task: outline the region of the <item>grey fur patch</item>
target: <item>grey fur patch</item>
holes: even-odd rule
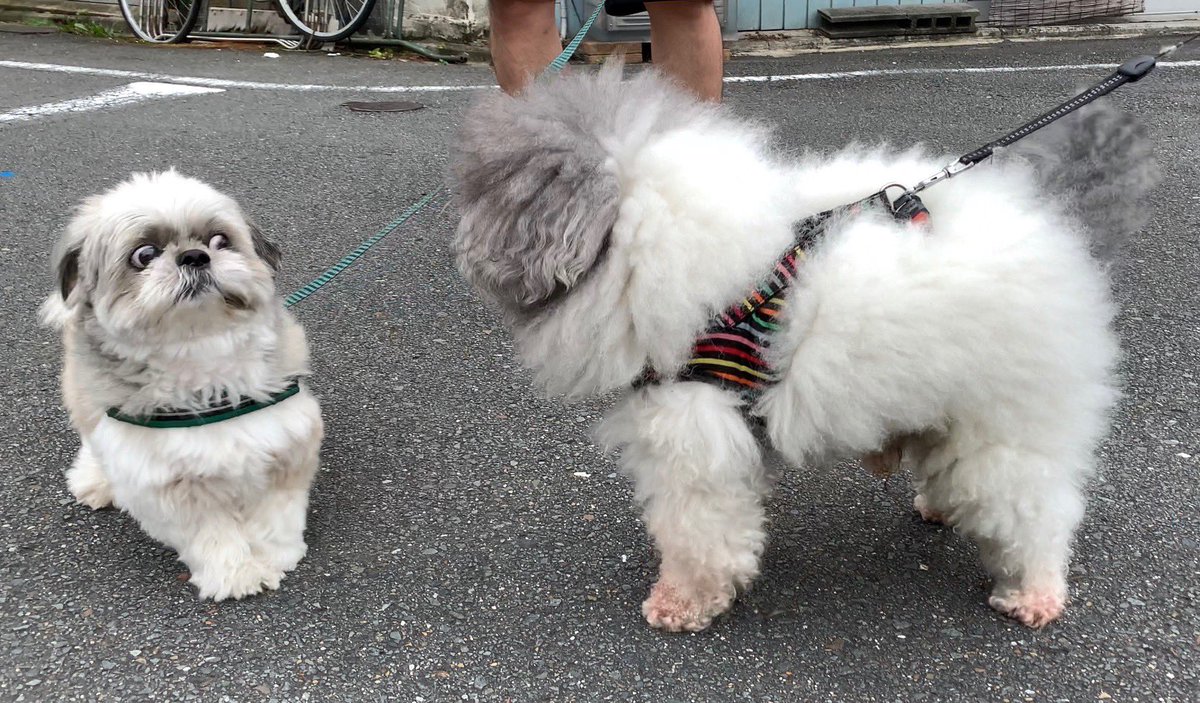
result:
[[[254,222],[247,220],[252,242],[256,255],[276,273],[280,270],[282,262],[282,251],[274,242],[270,240],[260,228]]]
[[[517,97],[494,93],[477,102],[465,119],[452,172],[461,219],[453,246],[462,274],[511,313],[531,314],[578,285],[586,274],[601,263],[619,207],[620,190],[614,151],[634,149],[648,137],[682,124],[691,124],[714,111],[648,70],[624,82],[620,63],[611,63],[599,71],[545,76]]]
[[[1043,186],[1062,199],[1069,209],[1084,222],[1091,236],[1094,253],[1105,259],[1114,258],[1127,238],[1139,230],[1149,218],[1147,194],[1158,183],[1160,171],[1154,158],[1152,144],[1141,124],[1132,116],[1119,110],[1108,100],[1100,100],[1019,142],[1005,152],[1005,157],[1017,157],[1032,164]]]

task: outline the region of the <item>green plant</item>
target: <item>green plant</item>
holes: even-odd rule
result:
[[[93,21],[87,20],[78,19],[67,21],[61,24],[60,28],[65,32],[83,36],[87,36],[111,39],[117,36],[115,32],[107,26]]]
[[[371,58],[387,60],[394,58],[394,53],[393,49],[377,47],[368,51],[367,54]]]

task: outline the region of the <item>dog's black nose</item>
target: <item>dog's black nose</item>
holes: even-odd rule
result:
[[[196,268],[202,268],[208,266],[210,262],[209,254],[206,251],[198,249],[191,249],[183,252],[177,256],[177,265],[182,266],[188,266]]]

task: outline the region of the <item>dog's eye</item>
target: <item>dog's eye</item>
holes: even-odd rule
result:
[[[208,240],[208,247],[218,250],[228,248],[230,245],[227,236],[222,233],[213,233]]]
[[[160,255],[160,250],[156,247],[152,245],[144,245],[135,250],[130,257],[130,262],[135,268],[142,269],[146,268],[152,261]]]

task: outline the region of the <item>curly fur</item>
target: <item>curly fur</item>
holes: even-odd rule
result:
[[[1100,107],[1066,121],[1032,141],[922,195],[934,218],[928,231],[873,214],[836,222],[812,252],[790,292],[788,313],[771,351],[782,378],[751,409],[708,385],[673,382],[628,393],[600,427],[599,440],[621,453],[662,560],[660,578],[642,608],[650,624],[672,630],[705,628],[756,574],[764,537],[762,450],[752,442],[746,414],[762,417],[771,445],[793,464],[822,462],[889,449],[911,467],[923,515],[942,517],[976,539],[995,582],[991,605],[1033,627],[1059,616],[1067,597],[1065,577],[1072,536],[1084,513],[1083,489],[1118,390],[1113,375],[1119,351],[1110,323],[1114,312],[1104,271],[1088,248],[1129,235],[1154,172],[1147,144],[1128,119]],[[919,152],[860,148],[788,162],[767,151],[765,135],[715,108],[700,105],[649,71],[622,83],[618,67],[594,74],[555,77],[535,85],[521,98],[495,97],[478,104],[468,121],[456,170],[463,218],[455,241],[459,264],[467,279],[506,308],[523,359],[549,393],[586,397],[629,387],[648,364],[670,379],[711,315],[743,296],[770,268],[792,240],[792,224],[805,216],[865,197],[888,182],[915,183],[949,160]]]
[[[1003,157],[1023,159],[1032,166],[1044,188],[1085,225],[1093,245],[1093,251],[1102,259],[1114,258],[1127,237],[1145,224],[1149,214],[1140,196],[1157,184],[1160,174],[1153,157],[1151,141],[1145,136],[1144,127],[1129,114],[1121,112],[1107,100],[1102,100],[1067,118],[1054,123],[1008,149]]]

